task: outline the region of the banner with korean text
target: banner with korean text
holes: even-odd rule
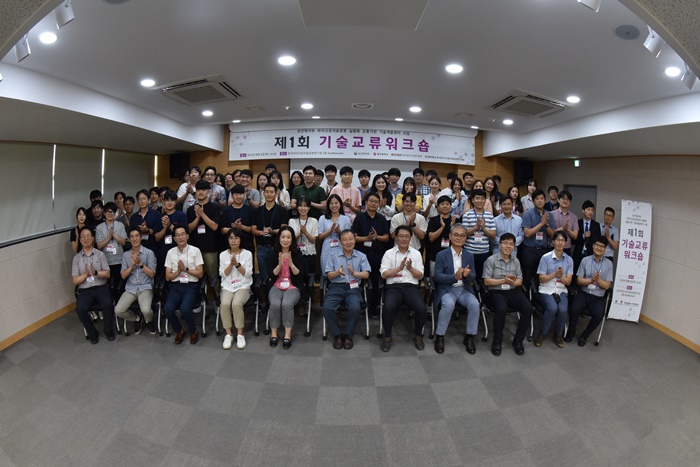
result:
[[[626,200],[622,200],[620,238],[617,259],[617,268],[614,285],[611,307],[607,318],[638,322],[641,311],[647,276],[651,242],[652,222],[652,204]]]
[[[341,166],[343,160],[354,159],[367,159],[435,162],[455,164],[475,165],[475,131],[452,128],[445,132],[417,131],[411,127],[403,128],[377,122],[332,122],[314,127],[297,123],[295,127],[286,126],[278,129],[256,129],[246,128],[240,125],[231,125],[229,160],[262,159],[273,160],[278,159],[315,158],[330,161],[335,158]]]

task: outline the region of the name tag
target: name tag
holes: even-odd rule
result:
[[[339,246],[339,240],[335,239],[331,239],[329,243],[330,247],[334,248]]]
[[[463,287],[463,284],[461,280],[452,285],[452,287]]]
[[[359,287],[359,284],[357,280],[354,280],[349,283],[350,289],[354,289]]]
[[[365,241],[363,244],[365,247],[370,248],[372,247],[373,242],[371,241]]]
[[[232,286],[235,288],[240,287],[241,283],[241,280],[237,279],[233,279],[231,282]]]
[[[303,248],[305,247],[305,243],[300,242],[297,244],[299,248]]]
[[[449,247],[449,239],[447,239],[443,238],[442,240],[441,238],[441,247],[444,248]]]
[[[173,239],[172,235],[168,235],[164,237],[164,241],[166,245],[169,245],[173,243]]]
[[[501,290],[510,290],[511,286],[508,284],[502,284],[501,286]]]
[[[143,241],[147,241],[149,238],[149,234],[142,234],[142,239]]]
[[[188,207],[193,206],[195,203],[195,199],[193,198],[189,198],[191,199],[188,199],[187,203]]]
[[[482,233],[478,232],[474,234],[475,242],[478,243],[483,243],[484,239],[484,237]]]
[[[184,272],[182,272],[179,277],[179,282],[182,283],[188,283],[189,281],[188,275]]]
[[[590,290],[595,290],[597,287],[597,283],[594,282],[590,284],[586,287]]]
[[[285,290],[289,289],[290,285],[290,280],[288,279],[284,279],[280,281],[279,287],[281,290]]]
[[[536,235],[536,241],[542,241],[544,240],[544,236],[543,232],[537,232]]]
[[[112,244],[108,244],[105,248],[105,251],[108,253],[112,254],[116,254],[117,252],[116,246]]]
[[[91,284],[95,282],[95,277],[90,275],[86,278],[86,282]]]
[[[197,226],[197,233],[200,234],[205,234],[206,232],[206,226],[204,224]]]
[[[403,274],[402,273],[398,273],[393,277],[396,278],[402,278],[403,276]]]

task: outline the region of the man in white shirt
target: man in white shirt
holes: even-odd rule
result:
[[[195,204],[196,200],[196,187],[195,189],[196,182],[200,180],[201,176],[201,170],[197,165],[190,167],[189,176],[189,181],[182,184],[177,191],[177,204],[182,205],[182,211],[186,213],[189,207]]]
[[[164,307],[165,314],[176,333],[175,344],[182,344],[185,332],[175,311],[179,309],[187,324],[190,335],[190,344],[196,344],[199,339],[193,311],[197,304],[199,281],[203,276],[204,272],[203,266],[204,262],[200,250],[196,247],[187,244],[189,237],[186,226],[177,225],[174,229],[174,239],[177,246],[169,250],[166,256],[165,263],[166,279],[169,283],[169,289]]]
[[[392,217],[390,231],[392,238],[395,238],[396,230],[398,226],[403,225],[408,226],[412,233],[410,246],[419,251],[421,247],[421,242],[425,237],[428,225],[424,216],[416,212],[416,201],[417,197],[414,192],[409,192],[404,195],[403,202],[404,211],[396,214]]]
[[[426,308],[420,290],[419,281],[423,278],[424,268],[422,257],[419,251],[409,245],[413,236],[411,227],[404,225],[400,225],[395,229],[396,246],[386,252],[383,257],[380,268],[381,277],[386,281],[383,314],[384,338],[381,345],[381,350],[386,353],[390,350],[392,342],[392,330],[395,317],[401,304],[407,305],[414,313],[414,344],[418,350],[424,350],[423,329],[426,319]]]

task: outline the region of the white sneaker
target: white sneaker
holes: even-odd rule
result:
[[[246,346],[246,341],[244,336],[242,335],[237,335],[237,348],[240,349],[244,349]]]
[[[230,335],[227,334],[224,339],[223,345],[223,349],[227,350],[231,348],[232,347],[233,337],[234,336]]]

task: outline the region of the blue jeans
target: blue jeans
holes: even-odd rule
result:
[[[560,294],[560,300],[557,304],[553,295],[539,294],[538,292],[537,296],[540,302],[545,309],[542,324],[542,328],[541,332],[545,335],[548,334],[553,321],[556,316],[556,335],[559,336],[563,335],[564,329],[568,316],[568,294]]]
[[[331,283],[328,288],[324,301],[324,317],[328,325],[330,335],[337,336],[343,334],[351,337],[354,335],[356,326],[360,316],[362,297],[361,288],[350,289],[349,284]],[[348,319],[344,331],[341,331],[336,311],[343,302],[348,310]]]
[[[451,287],[449,292],[442,296],[440,303],[440,308],[436,333],[437,335],[444,336],[449,325],[450,320],[457,303],[467,309],[468,313],[467,317],[466,334],[473,335],[477,334],[479,318],[479,304],[474,294],[464,287]]]
[[[178,282],[170,282],[169,289],[164,307],[164,311],[167,318],[172,325],[174,331],[178,333],[182,330],[182,326],[175,312],[179,309],[186,322],[190,333],[197,332],[193,310],[198,305],[199,291],[198,293],[199,283],[195,282],[182,283]]]

